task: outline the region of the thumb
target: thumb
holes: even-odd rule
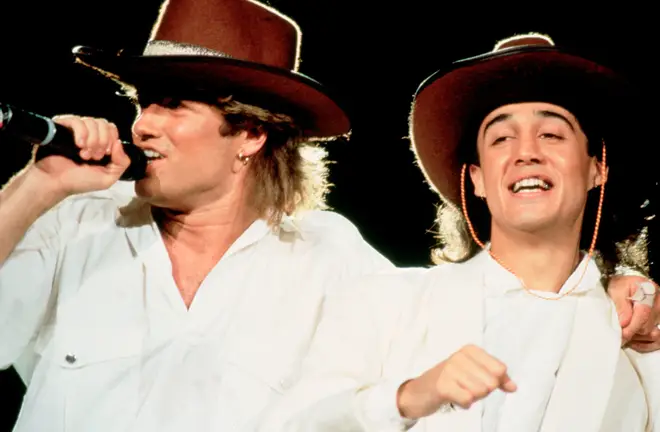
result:
[[[651,307],[640,303],[636,303],[633,308],[633,315],[628,325],[622,328],[622,338],[624,342],[628,341],[636,334],[641,332],[649,320],[651,316]]]
[[[626,328],[630,323],[633,316],[633,302],[629,298],[632,293],[629,292],[629,288],[623,288],[623,286],[617,286],[617,288],[608,290],[608,293],[615,306],[621,327]]]
[[[625,328],[631,323],[633,315],[633,302],[627,299],[622,299],[624,300],[614,301],[618,316],[621,327]]]
[[[118,139],[113,143],[111,151],[111,163],[116,166],[122,168],[122,171],[126,169],[131,164],[131,160],[126,153],[123,148],[123,143]]]
[[[511,392],[515,392],[517,390],[517,386],[514,381],[512,381],[508,374],[503,377],[501,382],[500,387],[503,391],[511,393]]]

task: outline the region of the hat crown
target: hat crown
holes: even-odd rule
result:
[[[555,46],[554,41],[549,36],[538,33],[526,33],[528,34],[515,35],[504,39],[497,42],[492,52],[499,52],[507,49],[520,47],[523,46]]]
[[[229,57],[293,71],[298,71],[300,60],[301,31],[294,21],[271,8],[250,0],[166,0],[161,7],[160,13],[143,54],[147,55],[193,55]]]

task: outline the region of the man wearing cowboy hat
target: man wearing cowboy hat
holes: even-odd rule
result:
[[[327,138],[349,132],[347,116],[319,84],[297,72],[300,33],[293,22],[255,2],[231,0],[208,2],[173,0],[165,7],[143,56],[113,56],[81,48],[76,50],[77,60],[128,86],[141,110],[133,129],[135,141],[151,158],[146,177],[135,184],[138,199],[133,200],[116,181],[129,163],[118,144],[116,127],[100,119],[61,116],[57,121],[73,129],[83,158],[98,159],[109,153],[113,162],[105,168],[73,165],[66,159],[51,157],[30,165],[3,190],[0,200],[0,263],[0,314],[6,324],[0,331],[0,365],[14,365],[29,386],[15,430],[242,430],[296,381],[300,361],[313,334],[326,288],[340,284],[338,280],[392,266],[368,245],[350,223],[333,213],[303,210],[322,207],[326,173],[319,149],[303,144],[310,137]]]
[[[509,431],[660,431],[660,352],[641,354],[622,347],[622,332],[613,302],[606,295],[600,280],[607,274],[596,266],[596,244],[607,259],[608,245],[638,234],[644,218],[639,211],[642,194],[646,172],[627,182],[629,162],[644,165],[626,152],[638,142],[630,108],[635,99],[629,85],[610,69],[556,48],[547,36],[532,34],[514,37],[498,43],[493,52],[458,62],[426,79],[416,94],[410,121],[414,149],[427,179],[463,225],[455,226],[446,218],[439,224],[445,245],[440,257],[449,262],[430,269],[401,269],[359,278],[344,290],[331,293],[299,382],[263,419],[263,431]],[[652,284],[642,286],[634,300],[653,305],[656,287]],[[622,204],[626,214],[616,214]]]
[[[320,84],[298,72],[300,32],[293,21],[256,2],[241,0],[172,0],[164,6],[143,56],[113,55],[84,48],[74,50],[78,61],[125,85],[140,109],[133,127],[134,141],[150,157],[145,177],[135,183],[135,200],[114,186],[129,163],[113,125],[101,119],[62,116],[56,121],[73,129],[82,159],[97,160],[109,154],[109,166],[77,165],[64,157],[50,156],[30,164],[2,190],[0,204],[0,368],[14,365],[28,386],[15,431],[244,431],[263,409],[291,386],[313,333],[326,288],[337,285],[339,279],[391,267],[391,263],[368,245],[351,223],[337,214],[323,211],[327,172],[321,149],[306,143],[349,133],[349,121],[344,111]]]

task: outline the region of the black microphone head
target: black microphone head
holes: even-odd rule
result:
[[[143,151],[138,147],[131,143],[123,142],[123,149],[132,162],[120,178],[120,180],[129,181],[134,181],[139,180],[145,177],[147,164],[147,158]]]

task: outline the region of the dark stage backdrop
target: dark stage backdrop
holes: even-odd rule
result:
[[[485,9],[476,2],[445,2],[414,0],[387,2],[336,0],[273,0],[269,3],[298,21],[303,31],[301,71],[345,95],[353,114],[353,135],[351,141],[328,144],[332,168],[331,180],[335,185],[329,199],[332,208],[354,221],[368,241],[400,266],[429,265],[429,251],[433,243],[433,223],[436,201],[415,165],[407,137],[407,117],[413,91],[426,76],[450,61],[488,51],[497,40],[517,32],[537,31],[549,33],[557,43],[569,46],[615,68],[648,87],[648,107],[630,107],[641,110],[657,109],[657,43],[655,14],[630,2],[607,9],[601,1],[594,6],[540,2],[518,7],[512,3],[496,3],[500,7]],[[139,51],[147,39],[161,0],[117,0],[110,2],[63,0],[57,2],[4,0],[0,9],[0,101],[47,115],[73,113],[105,117],[117,123],[127,140],[134,110],[114,93],[116,88],[94,74],[71,63],[70,48],[76,45],[90,45],[112,50],[126,49]],[[10,430],[18,411],[24,389],[11,369],[0,374],[0,430]],[[5,141],[0,148],[0,180],[2,184],[26,163],[31,149]],[[647,145],[655,145],[658,136],[652,134]]]

